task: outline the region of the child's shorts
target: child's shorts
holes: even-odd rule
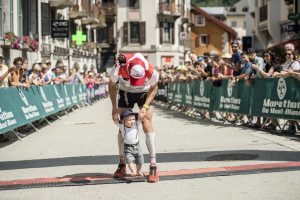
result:
[[[142,164],[144,163],[144,159],[141,147],[139,143],[135,144],[124,144],[124,151],[126,162],[127,163],[135,162],[133,163],[137,164]]]

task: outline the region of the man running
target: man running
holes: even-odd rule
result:
[[[147,61],[143,55],[139,53],[124,55],[120,54],[110,74],[109,89],[109,93],[112,105],[112,117],[114,121],[119,121],[120,114],[126,109],[133,109],[135,102],[140,109],[139,116],[142,122],[143,129],[146,137],[146,145],[148,149],[150,157],[150,161],[149,182],[153,183],[159,181],[159,177],[157,172],[155,146],[155,134],[152,123],[153,108],[151,104],[154,99],[158,89],[158,83],[159,75],[152,65]],[[124,160],[124,145],[120,131],[119,130],[118,139],[118,144],[120,159],[118,168],[114,174],[115,177],[121,177],[126,174],[126,166]]]

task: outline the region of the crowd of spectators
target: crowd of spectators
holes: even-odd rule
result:
[[[232,50],[232,54],[227,53],[223,55],[220,55],[215,51],[204,53],[204,55],[200,55],[190,54],[184,65],[176,67],[170,65],[166,65],[158,68],[160,76],[159,87],[162,90],[169,82],[186,82],[199,79],[202,80],[211,80],[216,87],[220,85],[220,80],[228,78],[233,86],[240,80],[245,80],[247,84],[251,84],[253,80],[260,78],[285,77],[296,77],[300,79],[300,61],[295,50],[294,45],[290,43],[285,45],[284,50],[284,55],[278,55],[269,50],[265,50],[264,52],[258,52],[254,49],[249,49],[243,52],[240,44],[237,40],[231,43]],[[261,128],[262,126],[260,117],[244,116],[239,116],[232,113],[222,113],[222,118],[229,122],[234,123],[250,124],[254,128]],[[215,114],[208,111],[209,110],[199,111],[184,105],[172,104],[169,105],[171,109],[184,111],[190,115],[200,115],[205,118],[209,118]],[[277,119],[271,119],[266,122],[263,121],[265,124],[263,128],[275,130],[278,125]],[[288,128],[290,132],[296,132],[297,129],[300,130],[298,123],[290,120]]]
[[[100,74],[93,70],[89,71],[88,70],[82,71],[77,66],[71,69],[66,66],[61,59],[57,60],[56,64],[54,65],[48,60],[44,62],[37,60],[32,66],[28,66],[28,61],[19,57],[14,58],[12,66],[9,66],[5,61],[5,57],[0,53],[0,88],[17,87],[25,88],[29,88],[32,86],[42,86],[52,84],[70,84],[81,83],[86,85],[87,89],[87,103],[91,105],[94,101],[106,96],[108,94],[104,91],[105,95],[97,93],[100,86],[105,84],[109,81],[106,73]],[[0,133],[0,142],[8,140]]]

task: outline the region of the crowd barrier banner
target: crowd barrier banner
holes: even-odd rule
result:
[[[270,79],[258,80],[254,82],[253,86],[254,86],[253,90],[251,111],[251,115],[257,116],[290,119],[300,119],[300,81],[295,78],[281,78],[277,79]]]
[[[256,79],[250,84],[244,81],[239,81],[236,85],[232,85],[229,80],[222,80],[220,85],[215,86],[210,80],[196,80],[189,83],[171,83],[168,92],[168,100],[179,104],[190,105],[198,109],[207,109],[213,111],[229,112],[264,117],[270,117],[286,119],[291,119],[300,120],[300,81],[295,78],[291,77],[289,78],[278,78]]]
[[[0,134],[1,134],[21,126],[32,122],[71,107],[75,105],[86,101],[86,86],[79,84],[70,85],[64,84],[59,85],[33,86],[27,89],[18,88],[14,87],[6,88],[0,88]]]

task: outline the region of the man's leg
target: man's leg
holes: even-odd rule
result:
[[[145,117],[142,122],[143,126],[144,133],[146,134],[146,145],[149,152],[150,158],[150,165],[149,178],[149,182],[153,182],[151,183],[157,182],[159,181],[159,177],[157,172],[156,159],[155,140],[155,134],[152,123],[153,107],[151,106],[147,112],[147,113]]]
[[[124,143],[120,130],[118,132],[118,142],[119,158],[120,158],[119,162],[118,167],[114,174],[114,177],[121,177],[125,175],[126,175],[126,168],[124,151]],[[119,114],[120,114],[127,108],[118,108],[118,110]]]

